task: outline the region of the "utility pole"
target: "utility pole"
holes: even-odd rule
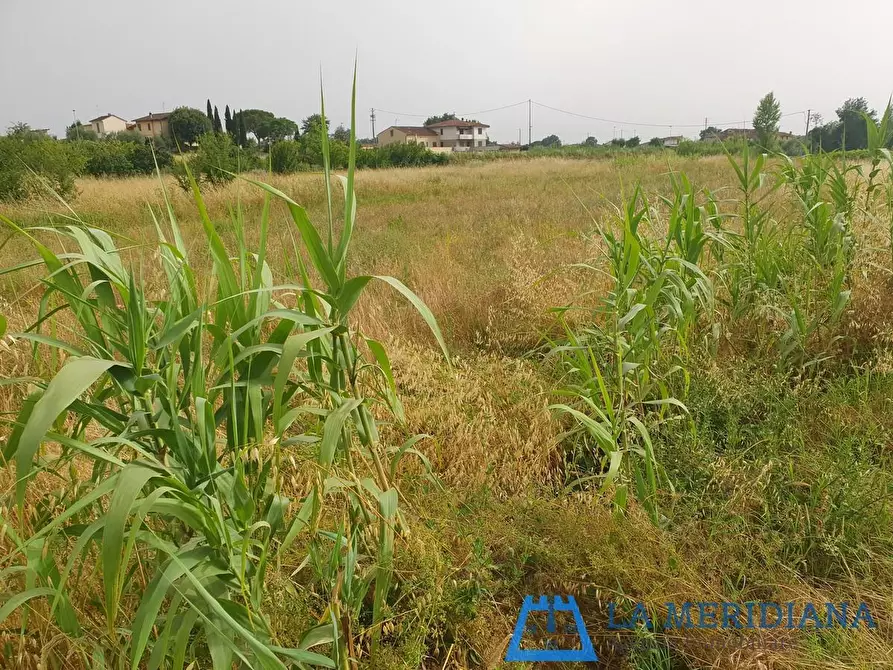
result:
[[[519,134],[518,145],[521,146],[522,138],[522,130],[520,127],[518,130]]]
[[[532,141],[532,102],[530,98],[528,101],[528,149],[530,148]]]
[[[375,128],[375,119],[376,121],[375,109],[371,107],[371,115],[370,115],[372,131],[372,138],[376,137]]]
[[[808,136],[811,116],[811,109],[809,109],[807,113],[806,128],[806,136]]]
[[[76,114],[76,110],[74,109],[72,110],[73,116],[73,121],[75,128],[76,133],[76,137],[78,140],[80,139],[79,134],[79,125],[80,125],[77,120]]]

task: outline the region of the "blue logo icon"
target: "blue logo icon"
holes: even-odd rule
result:
[[[566,596],[566,601],[562,601],[561,596],[554,596],[551,600],[543,595],[536,602],[529,594],[524,601],[505,658],[506,662],[592,662],[599,661],[587,632],[579,609],[573,596]],[[577,636],[580,641],[580,649],[521,649],[520,644],[525,631],[536,630],[535,626],[528,626],[528,618],[532,612],[547,612],[547,632],[554,635],[557,631],[555,612],[568,612],[572,614]],[[564,630],[571,628],[569,623]]]

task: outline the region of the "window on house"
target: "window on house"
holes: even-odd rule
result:
[[[142,130],[141,125],[142,124],[137,124],[137,127],[140,132]]]
[[[477,146],[482,146],[482,141],[478,140],[477,142]]]
[[[392,130],[390,130],[390,136],[393,137],[394,131]]]
[[[441,128],[440,131],[440,135],[443,135],[443,128]]]
[[[148,124],[147,125],[147,129],[150,133],[152,130],[152,124],[150,123]]]
[[[477,132],[479,135],[482,134],[482,129],[483,128],[479,127],[477,128]]]

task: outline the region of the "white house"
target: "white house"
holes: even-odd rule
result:
[[[486,148],[488,143],[488,136],[486,130],[489,126],[480,122],[455,119],[430,124],[425,126],[393,126],[386,129],[377,134],[378,146],[396,143],[419,143],[430,148],[457,151],[467,151]]]
[[[90,120],[90,126],[97,135],[102,136],[112,133],[125,131],[133,124],[125,119],[113,114],[107,114]]]

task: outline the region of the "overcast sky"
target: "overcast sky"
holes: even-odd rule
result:
[[[883,106],[893,90],[893,52],[890,48],[893,1],[773,0],[730,3],[714,0],[650,0],[603,2],[595,0],[491,0],[455,3],[400,0],[316,2],[289,0],[152,0],[148,2],[101,2],[87,0],[0,0],[0,130],[19,120],[61,135],[75,112],[82,121],[110,112],[129,119],[186,104],[204,110],[207,97],[223,112],[225,107],[266,109],[296,121],[318,110],[319,71],[323,70],[328,111],[333,123],[349,122],[350,79],[355,50],[359,56],[358,136],[370,136],[370,107],[378,108],[376,131],[393,124],[418,125],[430,114],[450,111],[464,115],[529,100],[583,115],[620,121],[595,121],[533,105],[533,139],[556,133],[567,143],[580,141],[589,133],[606,142],[616,135],[648,137],[681,134],[695,137],[702,124],[739,125],[750,118],[760,96],[772,89],[783,105],[782,129],[803,133],[806,109],[821,112],[827,121],[845,98],[863,96],[875,109]],[[498,141],[527,140],[527,104],[500,111],[474,114]]]

